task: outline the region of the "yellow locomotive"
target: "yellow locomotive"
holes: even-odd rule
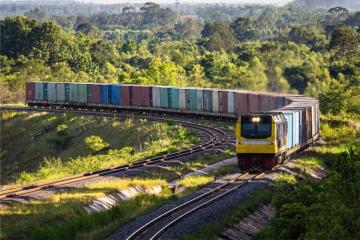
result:
[[[276,165],[285,160],[287,147],[287,122],[285,116],[281,113],[273,113],[257,113],[239,116],[236,126],[236,151],[239,167],[244,170],[255,169],[270,170]]]

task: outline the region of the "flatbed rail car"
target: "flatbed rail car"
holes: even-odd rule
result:
[[[190,116],[199,116],[237,122],[236,139],[236,151],[240,168],[246,169],[256,167],[268,169],[287,158],[292,154],[310,145],[318,139],[320,126],[319,117],[319,103],[316,99],[299,95],[283,94],[237,90],[213,89],[208,89],[188,87],[160,86],[152,86],[121,84],[47,82],[26,82],[26,102],[29,107],[82,109],[87,110],[120,110],[163,113]],[[263,119],[271,118],[274,123],[280,119],[284,123],[281,131],[275,126],[272,133],[272,141],[278,144],[279,138],[283,139],[282,143],[274,148],[273,157],[266,155],[261,155],[261,142],[265,138],[252,138],[248,140],[241,136],[241,118],[249,116],[250,112],[252,117]],[[247,141],[246,147],[238,145],[243,141]],[[252,152],[248,149],[256,149]],[[279,153],[274,150],[281,150]]]

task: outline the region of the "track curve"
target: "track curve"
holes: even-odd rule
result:
[[[169,161],[178,158],[190,156],[219,146],[229,140],[229,135],[225,132],[217,128],[207,126],[180,120],[169,119],[162,117],[157,117],[146,115],[130,115],[137,119],[142,118],[151,121],[165,122],[178,124],[184,127],[192,129],[202,133],[208,137],[208,141],[195,146],[191,148],[147,159],[141,160],[131,163],[99,170],[82,174],[75,175],[68,177],[42,183],[23,186],[22,187],[7,189],[0,192],[0,200],[5,200],[3,199],[18,197],[39,191],[46,190],[74,183],[80,182],[102,176],[111,175],[131,169],[140,168],[145,166]],[[59,113],[71,113],[85,115],[111,117],[129,117],[129,114],[121,114],[109,112],[96,112],[62,109],[39,109],[19,107],[0,107],[0,111],[15,111],[36,112],[40,111],[44,112]]]

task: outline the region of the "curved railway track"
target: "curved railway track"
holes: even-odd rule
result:
[[[183,219],[200,210],[212,204],[218,200],[234,192],[246,184],[259,178],[266,173],[255,174],[245,173],[241,175],[236,177],[235,177],[216,187],[210,190],[175,207],[161,214],[149,221],[133,232],[126,238],[127,240],[142,239],[147,239],[152,240],[161,238],[165,233]]]
[[[132,169],[140,168],[145,166],[165,162],[200,153],[219,146],[229,140],[228,134],[222,130],[216,128],[180,120],[176,120],[159,117],[155,117],[147,115],[133,115],[134,118],[145,118],[150,121],[156,121],[173,123],[178,124],[187,128],[193,129],[203,134],[207,137],[207,141],[191,148],[172,153],[138,161],[131,163],[99,170],[82,174],[75,175],[68,177],[46,182],[8,189],[0,191],[0,201],[9,198],[20,197],[32,193],[44,190],[52,189],[69,184],[80,182],[101,176],[112,175]],[[0,107],[0,111],[10,110],[13,111],[24,111],[28,112],[35,111],[39,111],[57,113],[67,112],[84,115],[111,117],[129,117],[129,114],[121,114],[110,112],[93,112],[81,110],[55,109],[38,109],[19,107]]]

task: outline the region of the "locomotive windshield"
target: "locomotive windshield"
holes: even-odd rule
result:
[[[262,138],[267,138],[271,136],[271,116],[243,116],[241,119],[241,136],[245,138],[255,139]]]

